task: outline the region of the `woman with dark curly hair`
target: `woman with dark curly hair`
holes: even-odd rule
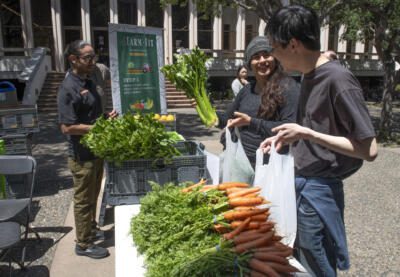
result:
[[[279,63],[270,53],[272,49],[267,38],[263,36],[259,36],[254,38],[249,44],[245,52],[245,60],[247,67],[254,72],[255,80],[244,86],[224,115],[219,115],[219,127],[239,127],[239,131],[242,143],[247,156],[254,168],[255,163],[256,151],[260,144],[263,140],[274,135],[271,129],[282,124],[296,121],[296,115],[299,91],[299,87],[295,80],[284,73]],[[265,163],[268,161],[268,156],[266,155]]]

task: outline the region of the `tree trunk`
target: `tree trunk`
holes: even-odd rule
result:
[[[384,75],[384,85],[382,101],[382,107],[378,133],[378,138],[384,140],[391,139],[392,135],[393,111],[392,110],[393,103],[392,102],[395,90],[395,74],[396,76],[395,67],[395,63],[392,57],[386,57],[382,60],[385,74]]]

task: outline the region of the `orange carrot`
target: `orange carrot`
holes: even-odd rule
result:
[[[228,196],[230,199],[233,198],[242,197],[248,194],[259,192],[262,189],[258,187],[253,187],[255,188],[250,188],[242,190],[229,194]]]
[[[280,264],[286,265],[290,263],[288,261],[287,259],[283,257],[272,253],[264,252],[255,252],[253,255],[253,257],[258,259],[259,260],[263,261],[276,262]]]
[[[267,233],[267,234],[255,240],[250,241],[236,245],[234,249],[236,253],[242,253],[249,250],[267,245],[270,241],[273,232],[269,233]]]
[[[253,270],[250,271],[250,277],[263,277],[268,276],[264,274],[257,271],[253,269]]]
[[[238,206],[233,208],[235,209],[233,210],[254,210],[258,209],[257,207],[253,206]]]
[[[260,228],[260,222],[258,221],[250,221],[250,223],[246,226],[245,230],[258,229]],[[238,228],[242,222],[243,221],[232,221],[230,224],[231,228],[236,229],[234,228]]]
[[[223,215],[225,220],[236,220],[245,219],[248,217],[253,216],[267,212],[270,209],[266,208],[263,208],[265,209],[259,209],[240,211],[236,211],[236,210],[225,212]]]
[[[221,234],[227,233],[229,231],[228,228],[220,224],[216,224],[213,226],[216,231]]]
[[[227,182],[225,183],[219,184],[218,187],[219,190],[226,190],[226,189],[235,187],[240,188],[245,188],[249,187],[249,185],[245,183],[235,182]]]
[[[218,188],[217,185],[205,185],[198,191],[203,192],[205,192],[210,190],[212,189],[216,189]]]
[[[255,270],[270,277],[278,277],[280,276],[271,266],[267,265],[263,262],[258,260],[259,259],[252,258],[249,262],[251,269]]]
[[[241,191],[246,189],[247,188],[243,188],[233,187],[234,188],[229,188],[225,190],[228,195],[235,192]]]
[[[181,190],[184,194],[185,193],[189,192],[198,187],[201,186],[206,183],[206,180],[202,178],[201,179],[198,183],[197,183],[190,186]]]
[[[264,203],[264,198],[260,197],[247,198],[245,197],[241,197],[237,198],[231,199],[228,201],[230,206],[234,207],[239,206],[255,206],[260,205]]]
[[[251,219],[249,218],[248,218],[242,222],[239,226],[229,233],[225,234],[224,233],[224,238],[228,240],[232,239],[241,233],[249,224]]]
[[[266,265],[270,266],[272,268],[276,271],[280,273],[287,273],[298,272],[297,268],[294,267],[289,264],[283,265],[279,263],[275,262],[266,261],[265,264]]]
[[[252,216],[251,215],[251,220],[253,221],[257,221],[264,222],[268,219],[269,215],[269,213],[262,213],[264,214],[260,214]]]
[[[250,198],[253,197],[258,197],[259,195],[259,193],[249,193],[251,194],[247,194],[244,196]]]
[[[237,245],[251,241],[253,241],[263,236],[265,236],[266,235],[258,232],[252,234],[246,235],[241,234],[237,236],[233,239],[234,244]]]
[[[254,253],[263,253],[263,252],[286,258],[291,256],[293,255],[293,251],[292,249],[280,250],[279,251],[273,246],[265,246],[267,247],[262,247],[257,249],[253,249]]]

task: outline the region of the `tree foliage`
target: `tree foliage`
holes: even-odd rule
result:
[[[400,0],[298,0],[200,0],[196,1],[192,0],[196,3],[198,12],[209,16],[218,15],[219,10],[215,8],[217,5],[238,7],[238,6],[250,11],[254,11],[260,18],[267,22],[274,11],[286,4],[300,4],[314,9],[319,16],[321,25],[328,24],[335,26],[345,25],[345,31],[341,39],[346,39],[354,41],[372,42],[376,50],[384,70],[384,82],[382,102],[382,108],[378,134],[381,139],[388,139],[392,137],[392,123],[393,119],[392,108],[392,102],[396,92],[395,87],[400,81],[400,72],[395,70],[395,62],[400,63]],[[189,0],[161,0],[162,4],[186,5]]]

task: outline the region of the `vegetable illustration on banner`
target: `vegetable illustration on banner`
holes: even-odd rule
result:
[[[122,113],[129,111],[160,112],[160,82],[157,55],[157,43],[155,34],[121,32],[117,32],[118,50],[118,59],[119,81],[121,108]]]

